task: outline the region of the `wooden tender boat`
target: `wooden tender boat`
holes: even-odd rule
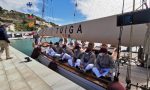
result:
[[[96,76],[89,72],[86,72],[86,73],[74,67],[69,66],[67,62],[62,62],[57,59],[59,58],[54,58],[45,54],[46,53],[41,53],[39,57],[38,58],[39,62],[45,65],[50,68],[52,67],[51,65],[53,64],[54,66],[54,62],[57,66],[57,70],[55,69],[57,72],[70,79],[76,83],[77,83],[88,89],[93,90],[106,90],[109,84],[110,83],[112,82],[106,79],[98,78]],[[54,68],[56,68],[55,66]]]

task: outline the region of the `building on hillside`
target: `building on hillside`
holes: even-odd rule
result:
[[[8,31],[15,32],[15,24],[10,24],[8,28],[7,29]]]
[[[53,26],[49,23],[36,20],[36,24],[39,25],[43,25],[48,27],[52,27]]]

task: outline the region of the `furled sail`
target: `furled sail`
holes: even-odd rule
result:
[[[115,45],[117,45],[118,41],[119,34],[120,30],[119,31],[120,27],[117,27],[117,17],[115,14],[114,16],[106,17],[98,19],[87,21],[67,25],[54,27],[50,28],[47,28],[43,30],[40,30],[39,33],[40,35],[53,36],[61,37],[64,36],[69,36],[69,37],[85,41],[96,42],[105,43]],[[137,25],[133,25],[133,41],[132,46],[134,46],[143,45],[144,41],[144,39],[147,28],[146,24],[139,24]],[[124,28],[122,36],[122,44],[123,46],[127,46],[129,45],[130,29],[132,27],[128,26],[124,26]]]

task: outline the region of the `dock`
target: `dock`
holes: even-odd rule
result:
[[[10,55],[14,58],[12,59],[6,60],[5,53],[3,53],[2,58],[4,60],[0,61],[0,90],[85,90],[84,88],[76,84],[70,80],[64,77],[59,74],[48,68],[42,64],[31,58],[29,58],[33,61],[29,62],[26,62],[25,57],[29,57],[28,56],[19,51],[12,47],[10,47]],[[134,65],[132,65],[131,78],[132,81],[130,81],[136,85],[137,83],[140,85],[146,85],[146,75],[147,71],[146,68],[138,67]],[[126,76],[126,65],[122,66],[120,66],[120,80],[125,86],[126,84],[125,80]],[[132,90],[136,90],[135,86],[130,89]],[[149,84],[150,86],[150,83]]]
[[[4,60],[0,61],[0,90],[85,90],[85,89],[78,85],[66,78],[53,71],[45,66],[36,61],[37,60],[31,59],[33,61],[29,62],[26,62],[25,57],[29,57],[28,56],[17,50],[12,47],[10,47],[10,55],[14,58],[12,59],[6,60],[5,53],[3,53],[2,58]]]

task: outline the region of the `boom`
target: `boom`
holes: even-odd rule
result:
[[[121,28],[117,27],[117,16],[115,15],[113,16],[111,16],[98,19],[86,21],[73,24],[66,25],[62,26],[53,27],[51,28],[47,28],[43,30],[40,30],[39,33],[40,35],[53,36],[61,37],[64,36],[69,36],[69,37],[85,41],[94,42],[106,43],[109,44],[116,45],[118,44],[119,30]],[[140,24],[136,25],[133,25],[133,41],[132,46],[134,46],[143,45],[144,41],[145,35],[147,28],[146,24]],[[125,46],[129,46],[129,40],[130,26],[124,26],[124,29],[122,35],[122,45]]]

